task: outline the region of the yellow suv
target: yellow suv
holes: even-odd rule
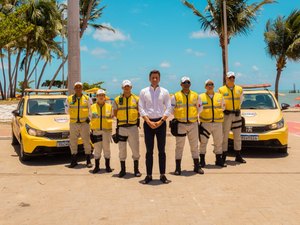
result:
[[[70,152],[69,147],[69,115],[66,114],[64,105],[67,97],[64,93],[66,93],[68,89],[52,90],[43,90],[25,89],[25,96],[20,101],[16,109],[11,113],[14,115],[12,121],[12,145],[20,144],[19,158],[23,161],[27,160],[31,157],[29,156],[54,154]],[[80,146],[82,149],[82,141],[80,138],[79,141]]]
[[[243,127],[241,136],[242,140],[242,147],[245,148],[266,148],[275,149],[282,153],[287,153],[288,141],[288,128],[286,123],[283,117],[282,110],[287,109],[289,105],[282,102],[281,107],[272,92],[266,89],[272,85],[268,84],[263,84],[261,85],[246,85],[242,86],[244,90],[244,99],[241,106],[241,114],[245,121],[245,126]],[[229,147],[232,148],[233,144],[233,136],[232,131],[229,136]]]

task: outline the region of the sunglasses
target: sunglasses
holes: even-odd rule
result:
[[[189,81],[186,81],[182,82],[182,84],[191,84],[191,82]]]
[[[214,84],[213,83],[210,83],[206,84],[206,86],[214,86]]]
[[[233,76],[229,77],[229,79],[236,79],[234,78],[236,77]]]

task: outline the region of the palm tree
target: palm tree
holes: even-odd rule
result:
[[[267,51],[271,58],[276,58],[276,65],[277,71],[275,83],[275,96],[277,100],[278,98],[279,81],[282,71],[286,66],[287,60],[291,60],[296,61],[300,60],[300,10],[294,10],[287,18],[280,16],[274,21],[269,20],[266,25],[266,30],[264,34],[266,45],[267,43]]]
[[[97,23],[97,21],[102,15],[103,11],[105,7],[106,6],[100,7],[101,0],[80,0],[79,2],[80,14],[80,38],[82,38],[86,29],[89,26],[95,29],[104,29],[111,30],[113,33],[114,31],[115,30],[110,27]],[[68,59],[68,54],[64,59],[64,61],[62,62],[57,70],[54,75],[49,86],[50,90],[59,72]],[[67,9],[66,5],[62,4],[63,8],[63,9]],[[64,21],[64,25],[68,22]]]
[[[263,5],[272,3],[276,0],[264,0],[258,3],[247,4],[247,0],[226,0],[227,22],[227,32],[228,36],[226,41],[229,45],[231,37],[241,34],[247,34],[251,28],[252,22],[256,20],[257,12],[261,9]],[[219,36],[219,42],[222,49],[223,75],[223,83],[225,84],[226,71],[225,66],[226,61],[225,56],[224,35],[223,12],[223,0],[207,0],[208,5],[205,9],[205,14],[200,13],[193,5],[187,1],[183,1],[184,4],[193,11],[194,14],[199,17],[199,21],[201,24],[201,28],[205,31],[209,30],[210,32],[215,33]]]

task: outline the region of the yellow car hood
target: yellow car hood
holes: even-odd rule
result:
[[[42,115],[39,115],[35,116],[27,116],[27,124],[33,128],[38,129],[44,131],[62,131],[69,130],[69,115],[46,115],[40,116]]]
[[[263,109],[257,110],[248,110],[244,109],[243,111],[242,109],[242,115],[245,119],[246,123],[246,125],[268,125],[277,122],[282,118],[282,114],[280,110],[276,109],[272,109],[264,110]]]

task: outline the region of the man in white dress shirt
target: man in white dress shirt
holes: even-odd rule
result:
[[[160,177],[161,182],[166,183],[171,182],[165,177],[166,163],[165,145],[166,143],[166,120],[170,114],[171,110],[171,103],[169,93],[166,89],[159,86],[160,78],[160,72],[157,70],[152,70],[149,75],[150,86],[145,88],[141,90],[139,97],[139,114],[143,117],[144,121],[144,138],[146,146],[146,161],[147,175],[142,183],[147,184],[152,180],[153,159],[154,139],[156,135],[158,149]]]

